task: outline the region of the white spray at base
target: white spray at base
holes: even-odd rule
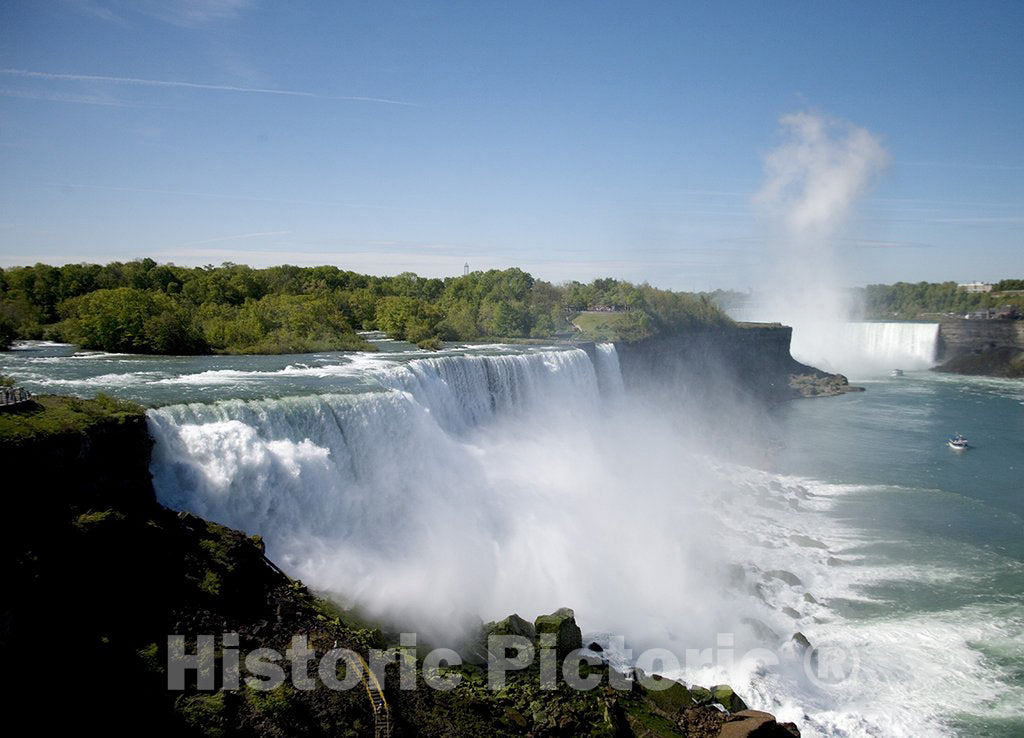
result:
[[[981,703],[995,688],[966,639],[985,625],[965,631],[944,621],[926,625],[937,637],[930,641],[909,637],[919,625],[908,621],[851,622],[829,606],[831,598],[859,599],[863,583],[944,575],[922,568],[859,565],[862,535],[828,516],[836,499],[855,490],[776,476],[714,460],[700,451],[699,435],[664,408],[623,397],[613,346],[595,351],[595,365],[582,350],[554,351],[512,356],[448,356],[368,369],[382,389],[369,392],[171,406],[149,412],[155,445],[152,472],[160,501],[265,537],[270,557],[310,586],[439,641],[476,622],[516,612],[529,618],[569,604],[587,633],[623,634],[636,653],[651,647],[666,648],[683,661],[689,649],[719,649],[722,634],[731,634],[731,660],[712,653],[711,664],[663,665],[664,670],[696,684],[730,683],[755,706],[800,723],[804,736],[946,735],[936,717],[952,710],[952,700]],[[788,637],[799,629],[817,645],[833,645],[859,657],[859,668],[848,680],[831,688],[810,681]],[[754,647],[770,648],[782,662],[774,666],[741,657]],[[963,671],[952,690],[947,665],[952,659]]]
[[[825,370],[859,377],[888,372],[895,368],[913,370],[927,369],[935,365],[939,332],[939,323],[893,322],[820,322],[804,321],[794,330],[791,345],[791,353],[797,360]]]

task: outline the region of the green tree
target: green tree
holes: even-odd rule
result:
[[[0,312],[0,350],[7,350],[17,335],[17,327],[14,320]]]
[[[417,298],[397,296],[386,296],[377,301],[375,318],[377,327],[393,338],[413,342],[418,342],[435,334],[439,315],[426,301]]]
[[[1003,279],[994,286],[994,291],[1019,291],[1024,290],[1024,279]]]
[[[62,330],[66,338],[85,347],[115,352],[182,354],[202,352],[207,348],[193,325],[188,311],[172,298],[162,293],[151,293],[137,288],[121,287],[96,291],[62,302],[61,309],[64,318]]]

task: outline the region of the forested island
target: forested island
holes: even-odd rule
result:
[[[117,352],[161,354],[265,354],[339,350],[374,350],[356,331],[381,330],[393,338],[437,349],[443,341],[547,339],[560,336],[635,341],[674,330],[732,324],[708,294],[674,292],[612,279],[554,285],[516,268],[478,272],[442,279],[421,277],[408,272],[388,277],[364,275],[330,266],[302,267],[286,265],[260,269],[228,263],[219,266],[183,267],[145,259],[123,263],[46,265],[0,269],[0,348],[17,339],[42,339],[69,342],[86,348]]]

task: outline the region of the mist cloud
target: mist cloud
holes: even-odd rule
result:
[[[781,117],[783,141],[764,156],[764,182],[752,201],[766,228],[767,260],[766,283],[759,287],[765,304],[761,318],[780,321],[793,327],[792,352],[797,359],[834,371],[848,371],[845,361],[858,353],[846,336],[846,323],[857,311],[850,298],[849,279],[844,273],[844,257],[849,257],[839,247],[852,241],[841,237],[843,228],[874,178],[890,159],[878,136],[867,129],[814,113],[798,112]]]
[[[764,161],[765,182],[753,200],[759,210],[773,220],[778,220],[793,236],[802,237],[809,235],[831,236],[846,219],[854,203],[863,193],[873,176],[886,166],[889,157],[879,138],[866,129],[811,113],[802,112],[784,115],[780,120],[787,140],[767,154]]]

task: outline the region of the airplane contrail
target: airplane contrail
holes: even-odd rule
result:
[[[412,107],[421,107],[417,103],[374,97],[325,95],[311,92],[265,88],[258,88],[227,85],[217,85],[191,82],[147,79],[141,78],[44,72],[12,68],[2,68],[0,74],[8,76],[56,81],[99,82],[114,84],[229,92],[286,96],[328,100],[353,101]]]

